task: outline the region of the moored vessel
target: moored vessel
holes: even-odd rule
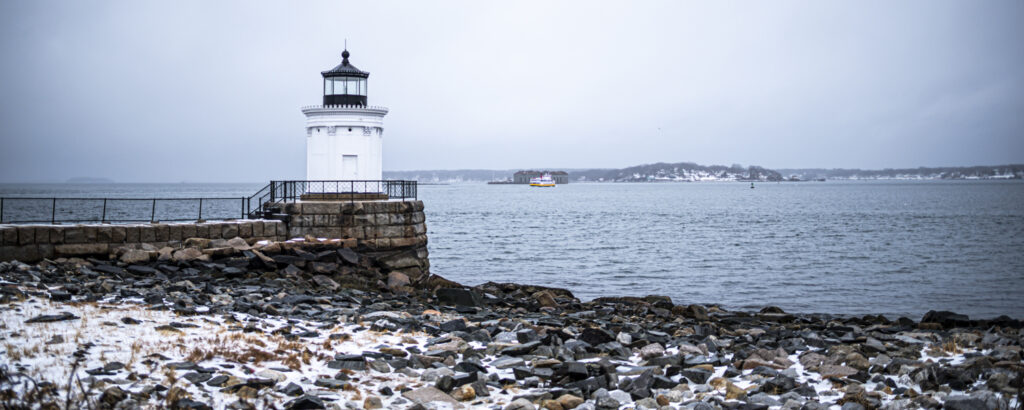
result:
[[[550,174],[544,174],[543,176],[535,178],[530,178],[530,187],[555,187],[555,182],[553,178],[552,178]]]

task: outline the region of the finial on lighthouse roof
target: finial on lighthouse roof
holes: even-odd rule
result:
[[[357,77],[368,78],[369,73],[360,70],[348,61],[351,53],[347,52],[347,46],[341,54],[343,61],[331,70],[320,72],[325,78],[330,77]]]

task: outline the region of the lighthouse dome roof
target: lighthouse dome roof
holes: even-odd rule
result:
[[[330,70],[321,72],[324,77],[333,77],[337,76],[360,77],[366,78],[371,73],[360,70],[349,62],[348,58],[350,54],[346,49],[342,54],[343,59],[341,63]]]

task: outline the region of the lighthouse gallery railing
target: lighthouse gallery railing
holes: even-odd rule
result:
[[[0,223],[7,224],[32,223],[110,223],[192,221],[261,218],[273,213],[275,205],[304,199],[353,201],[366,200],[417,200],[417,182],[400,180],[329,180],[316,181],[292,180],[288,181],[272,181],[256,193],[248,197],[136,198],[70,197],[0,197]]]
[[[273,181],[256,193],[248,198],[245,212],[251,218],[259,218],[273,212],[273,208],[280,204],[302,200],[330,200],[343,201],[376,200],[416,200],[418,196],[418,186],[417,181],[400,180],[288,180],[286,181]]]

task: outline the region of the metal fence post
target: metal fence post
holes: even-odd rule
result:
[[[151,216],[151,222],[152,224],[155,220],[155,207],[156,201],[155,197],[152,201]]]
[[[198,217],[197,221],[202,220],[202,210],[203,198],[199,198],[199,206]]]
[[[246,216],[245,205],[245,197],[242,197],[241,200],[241,215],[240,219],[246,219],[245,216]]]
[[[0,223],[4,222],[3,221],[3,209],[4,199],[2,198],[0,198]]]
[[[107,205],[107,198],[104,198],[103,201],[103,205],[101,217],[101,223],[105,223],[105,216]]]
[[[51,224],[54,224],[55,222],[55,216],[56,202],[56,198],[53,198],[52,205]]]

